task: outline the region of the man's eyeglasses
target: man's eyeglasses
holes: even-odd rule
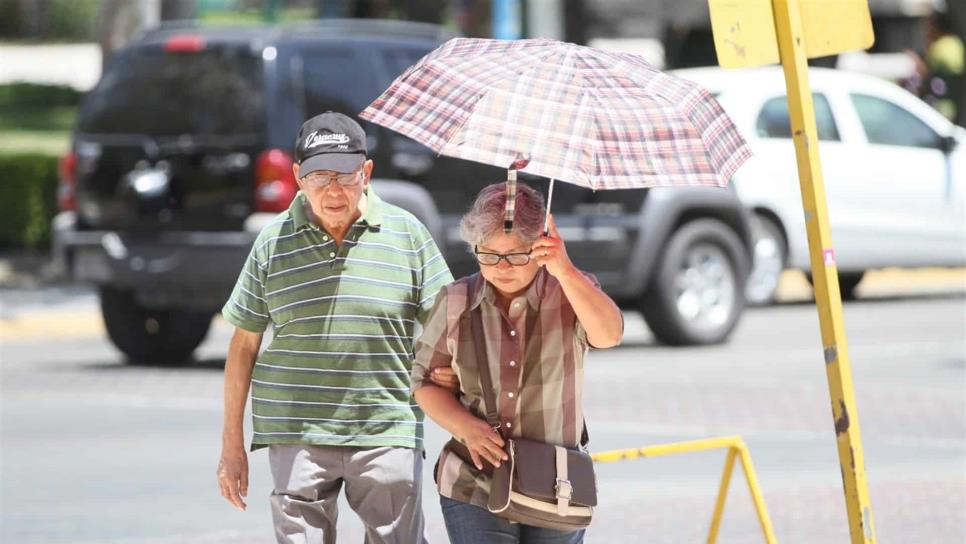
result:
[[[319,172],[314,172],[302,178],[304,182],[315,187],[323,188],[328,186],[333,179],[342,187],[352,187],[358,185],[361,178],[362,168],[353,172],[347,174],[329,175],[325,175]]]
[[[493,266],[498,265],[500,261],[505,259],[510,266],[523,266],[529,263],[532,250],[524,253],[520,252],[516,253],[502,254],[487,252],[482,252],[474,245],[474,253],[479,264],[487,266]]]

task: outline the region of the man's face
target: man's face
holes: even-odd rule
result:
[[[344,231],[361,216],[360,205],[365,190],[369,185],[373,162],[367,159],[358,169],[350,173],[342,173],[331,171],[316,171],[303,178],[299,173],[299,164],[293,164],[293,170],[299,186],[308,199],[314,215],[326,230]]]

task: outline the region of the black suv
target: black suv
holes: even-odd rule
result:
[[[132,360],[163,363],[185,360],[205,337],[212,318],[227,298],[256,234],[275,214],[286,209],[297,188],[291,172],[293,138],[303,119],[327,110],[358,114],[407,67],[451,36],[438,26],[406,22],[334,19],[287,26],[228,28],[179,24],[150,31],[116,54],[82,105],[69,154],[62,159],[60,197],[63,212],[54,220],[55,252],[73,279],[97,284],[109,338]],[[731,190],[699,189],[626,190],[594,192],[559,182],[553,199],[555,217],[575,264],[597,275],[606,291],[625,306],[640,309],[660,341],[672,344],[699,344],[724,341],[743,310],[743,289],[750,259],[748,217]],[[505,178],[505,170],[433,154],[428,148],[381,127],[363,122],[375,167],[373,184],[382,198],[410,210],[429,227],[457,278],[477,268],[458,235],[458,220],[481,187]],[[546,179],[522,177],[546,192]]]

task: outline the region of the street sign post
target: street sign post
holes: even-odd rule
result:
[[[870,47],[874,39],[867,0],[709,0],[712,26],[719,65],[728,68],[748,67],[781,62],[785,76],[792,133],[796,153],[810,254],[810,262],[820,326],[851,539],[852,543],[872,544],[876,540],[850,362],[848,353],[834,247],[832,240],[819,153],[815,115],[808,77],[807,59]]]

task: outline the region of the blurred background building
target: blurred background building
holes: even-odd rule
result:
[[[442,24],[469,36],[510,38],[547,37],[600,47],[620,49],[644,55],[656,65],[669,68],[716,65],[707,0],[0,0],[0,40],[39,42],[98,42],[105,59],[139,30],[156,26],[165,20],[196,19],[214,24],[287,21],[323,17],[393,18]],[[870,51],[817,60],[815,64],[871,73],[912,85],[929,85],[923,78],[933,56],[954,57],[962,51],[962,41],[966,34],[966,2],[941,0],[869,0],[877,42]],[[966,94],[961,84],[946,85],[949,91],[959,91],[945,98],[958,106],[957,124],[964,124]],[[952,62],[938,61],[950,75],[962,78],[961,59]],[[944,34],[960,41],[958,49],[948,40],[931,55],[929,49]]]

